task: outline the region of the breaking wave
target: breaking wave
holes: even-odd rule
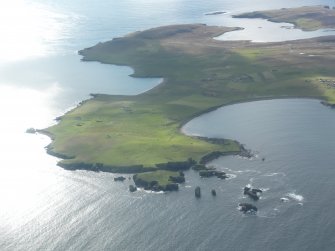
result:
[[[296,201],[301,202],[304,200],[304,197],[301,195],[293,193],[288,193],[286,196]]]

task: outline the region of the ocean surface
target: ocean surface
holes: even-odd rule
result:
[[[132,72],[131,68],[100,64],[95,62],[81,62],[77,50],[133,32],[163,25],[186,23],[204,23],[212,25],[240,26],[246,29],[226,34],[216,39],[227,40],[245,39],[257,42],[280,41],[334,34],[334,31],[303,32],[299,30],[281,28],[284,24],[274,24],[264,20],[231,19],[231,15],[247,11],[320,4],[334,6],[333,1],[302,1],[256,0],[252,1],[232,0],[195,1],[185,0],[130,0],[118,1],[58,0],[5,0],[0,3],[1,46],[0,51],[0,148],[1,152],[0,179],[0,250],[335,250],[335,230],[333,190],[334,184],[335,111],[321,105],[318,100],[298,99],[258,101],[224,107],[191,121],[182,128],[186,134],[237,139],[256,154],[251,160],[234,156],[221,158],[209,164],[229,173],[231,178],[225,181],[214,179],[201,179],[192,171],[185,172],[187,181],[178,192],[166,193],[153,193],[141,191],[131,194],[127,190],[131,180],[119,183],[113,181],[114,174],[79,171],[66,171],[56,166],[57,159],[46,154],[44,148],[50,141],[47,137],[24,133],[28,127],[44,128],[55,123],[54,118],[77,105],[82,100],[88,98],[90,93],[101,93],[134,95],[148,90],[160,83],[162,79],[137,79],[129,76]],[[250,202],[243,195],[242,190],[247,184],[264,190],[262,197],[256,204],[259,210],[257,215],[243,215],[236,209],[239,202]],[[201,185],[203,197],[199,200],[194,199],[194,188]],[[223,10],[227,14],[210,16],[204,14]],[[209,193],[212,188],[216,189],[217,195],[214,199]]]

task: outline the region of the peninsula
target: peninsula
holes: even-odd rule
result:
[[[135,178],[140,183],[161,190],[177,189],[172,183],[183,182],[183,171],[197,164],[203,164],[222,155],[239,154],[246,151],[238,142],[230,139],[214,139],[186,136],[180,130],[181,126],[192,118],[221,106],[244,101],[274,98],[307,97],[319,98],[331,103],[335,103],[335,74],[334,70],[335,60],[335,37],[326,37],[304,40],[275,43],[253,43],[246,41],[220,41],[212,38],[240,28],[217,27],[200,24],[166,26],[133,33],[121,38],[117,38],[80,51],[84,61],[98,61],[102,63],[131,66],[134,70],[133,77],[161,77],[165,80],[161,84],[147,92],[134,96],[120,96],[100,94],[92,94],[93,98],[82,102],[79,106],[61,117],[58,124],[39,131],[52,137],[52,142],[47,148],[49,153],[62,158],[59,165],[67,169],[78,169],[124,173],[138,173]]]
[[[283,8],[279,10],[261,11],[257,11],[233,16],[239,18],[258,18],[267,19],[273,22],[282,22],[291,23],[295,25],[295,27],[301,29],[305,31],[311,31],[328,28],[333,29],[335,26],[335,10],[330,8],[329,6],[304,6],[306,7],[292,8]]]

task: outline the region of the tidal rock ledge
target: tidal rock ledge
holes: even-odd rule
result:
[[[115,176],[114,181],[119,181],[123,182],[126,178],[122,176],[118,176],[120,177],[116,177]]]
[[[251,204],[247,203],[240,203],[239,206],[239,210],[244,213],[253,213],[257,212],[258,208],[257,210],[257,207]]]
[[[247,186],[245,187],[244,188],[244,195],[247,195],[252,199],[256,201],[259,200],[260,196],[259,198],[259,193],[262,193],[262,190],[261,189],[253,188]]]
[[[183,183],[185,182],[185,178],[183,172],[172,173],[175,175],[171,175],[165,171],[155,171],[157,172],[152,172],[139,174],[135,174],[133,177],[136,186],[144,188],[146,190],[157,191],[155,192],[162,191],[178,191],[179,187],[178,183]]]
[[[211,177],[216,176],[218,178],[222,179],[226,179],[227,177],[226,173],[222,171],[212,170],[201,170],[199,173],[200,176],[203,177]]]

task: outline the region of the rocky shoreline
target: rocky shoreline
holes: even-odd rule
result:
[[[216,151],[208,153],[201,158],[199,162],[196,161],[191,158],[185,161],[174,161],[163,163],[158,163],[153,167],[148,167],[141,164],[137,165],[121,166],[106,165],[102,163],[96,163],[64,161],[60,161],[56,164],[63,169],[72,171],[79,170],[98,172],[103,172],[125,174],[134,174],[133,179],[137,187],[141,187],[147,190],[160,191],[174,191],[178,190],[178,184],[185,182],[184,176],[171,176],[171,183],[167,186],[161,186],[158,181],[152,180],[150,184],[142,181],[135,175],[138,173],[142,173],[153,172],[161,170],[180,172],[192,169],[199,172],[199,177],[210,177],[215,176],[222,179],[226,179],[227,177],[225,172],[214,170],[216,169],[205,167],[206,164],[222,156],[234,155],[238,155],[249,158],[253,156],[250,150],[246,149],[243,145],[236,141],[235,141],[239,146],[239,151],[226,152]],[[63,153],[55,152],[51,144],[45,147],[48,154],[63,160],[71,160],[75,159],[75,156],[71,156]],[[224,145],[227,139],[202,137],[194,137],[218,145]],[[39,133],[48,136],[53,140],[53,135],[44,130],[41,130],[29,128],[25,133]]]
[[[170,176],[170,181],[172,182],[165,185],[160,185],[160,184],[157,180],[147,181],[138,177],[138,174],[135,174],[133,177],[134,182],[136,186],[144,189],[147,190],[156,191],[154,192],[163,191],[177,191],[180,189],[179,188],[178,184],[186,182],[183,174],[181,174],[178,176]]]
[[[335,104],[334,103],[330,103],[325,101],[321,101],[320,103],[325,106],[328,107],[329,107],[333,109],[335,108]]]
[[[221,179],[226,179],[227,177],[225,172],[214,170],[216,169],[205,167],[206,164],[222,156],[234,155],[238,155],[249,158],[252,157],[251,151],[246,149],[243,145],[236,141],[235,142],[239,147],[239,151],[224,152],[218,151],[211,152],[203,156],[198,162],[190,158],[185,161],[174,161],[163,163],[158,163],[151,167],[145,166],[141,164],[136,165],[122,166],[108,165],[101,163],[77,162],[73,161],[77,156],[71,156],[67,154],[54,151],[52,143],[45,147],[46,151],[48,154],[63,160],[58,162],[57,165],[63,169],[72,171],[79,170],[98,172],[103,172],[123,174],[134,174],[133,178],[135,186],[130,189],[130,191],[136,191],[138,187],[143,188],[146,190],[159,191],[175,191],[179,190],[178,184],[185,183],[185,178],[182,172],[191,169],[198,171],[200,177],[210,177],[215,176]],[[171,176],[168,184],[162,186],[157,180],[152,180],[149,182],[140,179],[137,174],[160,171],[158,170],[165,170],[178,172],[183,175],[175,176]],[[217,145],[223,145],[227,144],[227,140],[221,138],[197,137],[196,138]],[[39,133],[45,135],[54,140],[54,138],[52,134],[45,130],[41,130],[32,128],[28,128],[26,133]],[[61,121],[64,115],[57,118],[57,121]],[[95,93],[90,95],[95,98]],[[82,101],[79,105],[83,104],[86,101]]]
[[[191,158],[185,161],[161,163],[156,164],[155,167],[146,167],[143,165],[117,166],[105,165],[102,163],[69,162],[58,162],[57,165],[64,169],[73,171],[77,170],[81,170],[97,172],[103,172],[125,174],[134,174],[133,178],[136,188],[140,187],[146,190],[159,191],[175,191],[179,190],[178,184],[186,182],[182,172],[191,169],[199,172],[199,176],[204,178],[216,176],[217,178],[226,179],[227,177],[225,172],[218,171],[213,168],[204,165],[222,156],[234,155],[238,155],[249,158],[252,157],[251,151],[246,149],[241,143],[240,146],[240,151],[230,152],[231,153],[219,152],[212,152],[204,156],[200,159],[199,163]],[[170,179],[171,183],[163,186],[156,180],[152,180],[149,182],[140,179],[137,174],[142,173],[155,172],[161,170],[165,170],[179,172],[180,176],[171,176]],[[54,152],[50,145],[46,147],[46,149],[48,154],[64,160],[70,160],[75,158],[75,156],[70,156],[60,153]],[[200,137],[201,139],[218,144],[222,144],[226,141],[223,139],[217,139]],[[50,137],[52,135],[45,134],[42,130],[38,133],[44,134]]]

